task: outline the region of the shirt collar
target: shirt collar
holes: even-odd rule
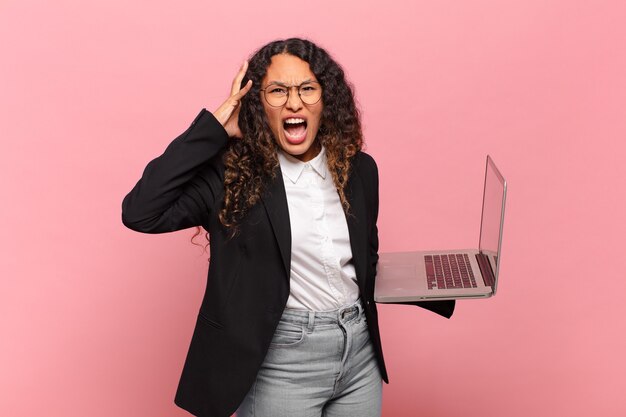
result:
[[[327,160],[324,146],[322,145],[320,152],[311,160],[305,163],[293,156],[285,152],[281,149],[278,150],[278,157],[282,173],[290,179],[292,183],[296,183],[302,173],[306,164],[309,164],[318,175],[325,179],[328,171],[327,168]]]

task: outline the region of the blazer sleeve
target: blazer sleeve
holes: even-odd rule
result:
[[[142,176],[133,188],[122,200],[122,221],[125,226],[135,231],[152,234],[169,232],[207,224],[210,214],[220,190],[221,181],[217,181],[220,175],[217,165],[217,159],[228,140],[227,132],[211,112],[203,108],[187,129],[170,143],[162,154],[148,163],[143,172]]]

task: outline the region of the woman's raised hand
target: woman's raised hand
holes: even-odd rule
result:
[[[246,59],[233,81],[231,92],[231,96],[220,106],[212,113],[223,126],[230,137],[242,138],[242,134],[238,126],[238,117],[240,109],[240,99],[252,88],[252,82],[250,79],[242,89],[240,89],[240,85],[248,67],[248,62]]]

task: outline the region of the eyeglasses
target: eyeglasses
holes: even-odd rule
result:
[[[313,81],[307,81],[297,86],[295,85],[287,85],[280,83],[273,83],[260,90],[262,91],[266,101],[270,106],[277,107],[283,107],[287,102],[292,87],[297,87],[299,96],[303,103],[310,105],[316,104],[321,99],[322,93],[321,85],[317,82]]]

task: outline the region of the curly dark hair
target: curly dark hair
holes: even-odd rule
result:
[[[249,80],[253,82],[251,90],[242,98],[238,122],[243,138],[229,141],[222,157],[225,165],[224,182],[225,191],[222,209],[219,213],[220,221],[234,236],[237,232],[237,226],[251,206],[257,203],[267,183],[275,178],[279,164],[277,155],[278,145],[269,126],[260,93],[261,83],[274,55],[285,54],[296,56],[309,64],[311,70],[322,87],[322,96],[323,108],[318,132],[315,140],[325,147],[328,166],[345,212],[349,214],[350,206],[344,192],[351,166],[351,159],[362,148],[363,142],[360,114],[355,102],[352,84],[346,80],[343,70],[339,64],[333,60],[327,51],[307,39],[291,38],[271,42],[254,52],[249,61],[247,72],[241,82],[242,89]],[[198,227],[193,240],[202,230]]]

